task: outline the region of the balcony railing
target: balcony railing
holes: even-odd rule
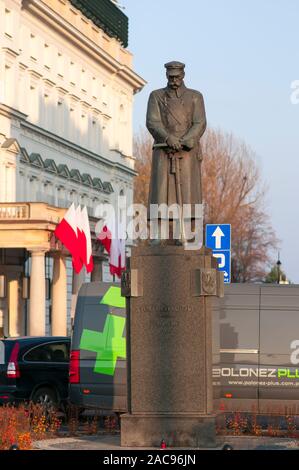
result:
[[[0,220],[24,219],[28,219],[30,216],[30,206],[26,204],[0,204]]]
[[[65,213],[66,209],[57,207],[51,205],[46,203],[32,202],[18,203],[0,203],[0,223],[7,221],[12,221],[16,222],[21,221],[25,221],[31,223],[37,221],[48,223],[58,223],[63,217]]]
[[[8,221],[15,222],[23,221],[23,222],[31,224],[37,222],[55,224],[59,223],[67,210],[67,203],[65,208],[59,207],[45,203],[39,202],[21,202],[19,203],[0,203],[0,224]],[[95,224],[97,223],[98,219],[93,216],[93,208],[88,207],[89,220],[93,230]]]

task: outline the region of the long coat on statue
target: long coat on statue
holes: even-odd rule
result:
[[[182,204],[191,204],[191,217],[194,217],[194,204],[202,204],[201,167],[202,153],[200,145],[200,139],[206,128],[206,118],[203,98],[201,92],[186,88],[184,84],[175,91],[167,87],[153,91],[149,97],[146,124],[149,131],[153,137],[155,144],[164,144],[169,135],[175,136],[183,140],[187,144],[178,153],[180,157],[180,173]],[[149,192],[149,209],[151,204],[178,204],[175,177],[172,171],[170,148],[153,148],[151,176]]]

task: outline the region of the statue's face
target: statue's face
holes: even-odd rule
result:
[[[166,74],[168,79],[168,87],[174,90],[178,89],[182,84],[183,82],[184,76],[184,72],[180,72],[176,74],[168,73]]]

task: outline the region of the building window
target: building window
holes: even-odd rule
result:
[[[128,128],[127,110],[124,103],[123,102],[120,106],[119,113],[119,131],[118,129],[119,137],[119,150],[126,154],[127,152],[126,144]]]
[[[78,132],[77,127],[77,121],[78,107],[76,103],[75,102],[71,102],[70,106],[70,110],[68,122],[69,130],[68,134],[71,141],[76,141]]]
[[[55,205],[55,198],[53,194],[48,194],[47,199],[47,201],[46,202],[51,205]]]
[[[87,91],[87,73],[85,69],[82,69],[81,72],[81,90],[86,93]]]
[[[59,188],[57,188],[57,205],[60,207],[66,207],[66,202],[65,189],[61,187]]]
[[[96,100],[98,99],[99,88],[98,83],[96,77],[93,77],[92,80],[92,98]]]
[[[69,193],[68,201],[69,200],[71,202],[75,202],[75,193],[72,189]]]
[[[36,83],[32,81],[31,85],[30,86],[30,95],[29,93],[30,99],[29,98],[30,113],[29,111],[31,121],[35,123],[37,123],[39,119],[39,102],[38,91]]]
[[[7,65],[5,65],[4,72],[4,99],[8,105],[12,105],[13,103],[13,92],[14,88],[13,83],[13,71],[11,67]]]
[[[99,124],[98,118],[97,117],[93,115],[91,120],[90,137],[90,147],[95,151],[99,150],[99,146],[97,145],[98,137],[100,133]]]
[[[60,53],[58,53],[57,64],[57,72],[59,77],[63,78],[64,74],[64,59],[62,54]]]
[[[64,135],[64,102],[62,98],[59,98],[57,104],[57,119],[56,123],[57,133],[61,135]]]
[[[50,70],[51,66],[51,50],[48,44],[44,44],[44,65],[46,69]]]
[[[44,95],[44,99],[42,105],[42,119],[43,125],[46,129],[50,129],[51,125],[50,120],[50,102],[49,91],[47,90],[45,90]]]
[[[105,83],[103,83],[102,86],[102,103],[106,108],[108,104],[108,92],[107,87]]]
[[[33,34],[31,32],[30,37],[29,46],[30,54],[30,58],[35,61],[37,61],[38,53],[37,37]]]
[[[70,83],[73,86],[77,85],[76,84],[76,79],[75,68],[75,64],[72,60],[70,63],[69,71]]]
[[[11,10],[5,8],[5,18],[4,22],[5,22],[4,26],[5,30],[5,36],[12,38],[13,36],[13,14]]]
[[[88,117],[88,113],[86,109],[84,108],[81,109],[80,129],[81,138],[80,142],[82,146],[88,145],[88,131],[89,125],[88,121],[89,121]]]

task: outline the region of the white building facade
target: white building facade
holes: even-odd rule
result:
[[[127,49],[127,17],[109,0],[0,0],[0,277],[2,288],[0,294],[0,335],[13,336],[21,334],[65,334],[69,332],[76,294],[85,274],[76,277],[72,272],[70,256],[53,238],[53,233],[66,208],[73,202],[87,206],[92,228],[95,223],[95,208],[100,203],[108,202],[117,207],[118,195],[125,194],[129,205],[133,198],[134,159],[132,153],[132,119],[133,97],[146,83],[132,70],[132,56]],[[91,279],[101,279],[103,255],[93,235],[95,268]],[[38,286],[32,286],[32,278],[38,281]]]

